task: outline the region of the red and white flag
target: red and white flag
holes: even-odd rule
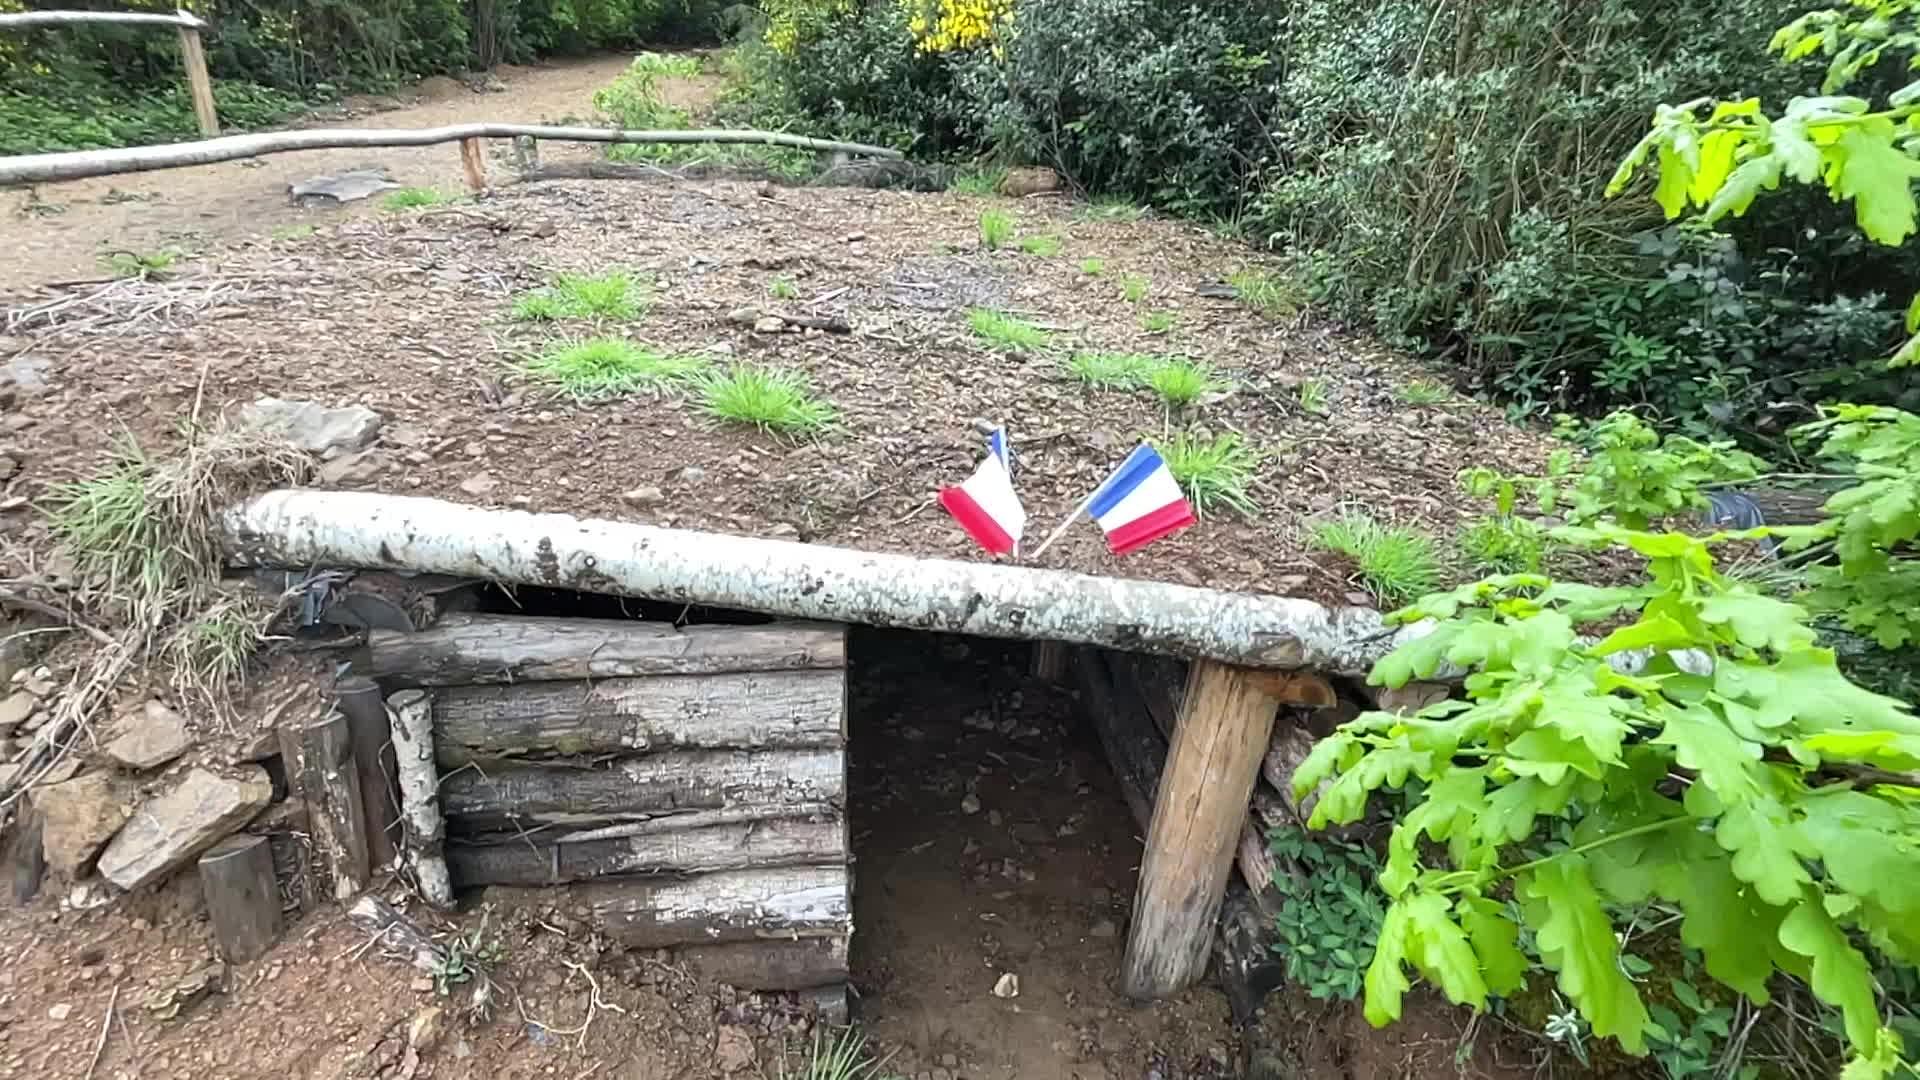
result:
[[[988,455],[969,478],[960,485],[943,488],[939,494],[941,504],[976,542],[994,554],[1017,555],[1026,520],[1026,513],[1013,486],[1010,449],[1004,428],[998,428],[988,438]]]

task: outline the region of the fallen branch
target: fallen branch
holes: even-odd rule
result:
[[[104,646],[111,647],[117,646],[117,641],[105,632],[82,622],[69,611],[7,589],[0,589],[0,604],[10,605],[51,617],[68,627],[82,632]]]
[[[733,144],[780,146],[825,153],[839,153],[887,159],[902,158],[900,151],[872,145],[816,139],[791,134],[744,129],[633,130],[587,127],[566,127],[488,122],[410,129],[314,129],[231,136],[151,146],[0,157],[0,185],[60,181],[115,174],[202,165],[299,150],[423,146],[470,139],[527,137],[561,141],[614,143]]]
[[[101,1059],[115,1013],[120,987],[117,983],[113,989],[105,1012],[102,1018],[100,1030],[84,1080],[92,1080]]]
[[[198,30],[208,26],[205,22],[185,11],[177,11],[173,14],[106,11],[34,11],[0,15],[0,30],[14,30],[48,26],[91,24],[136,25],[156,25]]]

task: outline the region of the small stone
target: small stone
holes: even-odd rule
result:
[[[714,1054],[714,1064],[721,1072],[729,1074],[739,1072],[753,1065],[756,1059],[756,1052],[750,1036],[741,1027],[723,1026],[718,1029]]]
[[[754,326],[761,320],[761,314],[757,309],[750,307],[740,307],[730,311],[727,317],[730,322],[745,326]]]
[[[994,985],[992,992],[994,996],[1004,999],[1016,998],[1019,994],[1019,981],[1018,976],[1012,973],[1003,973]]]
[[[119,734],[106,745],[103,751],[107,757],[123,767],[137,771],[155,768],[177,758],[191,747],[193,740],[181,715],[160,701],[149,700],[143,704],[139,714],[122,723]]]
[[[532,500],[530,496],[522,494],[513,496],[508,501],[510,506],[523,509],[532,507]]]
[[[776,316],[764,316],[754,321],[752,328],[755,332],[764,334],[779,333],[785,330],[786,324],[784,320]]]
[[[417,449],[408,451],[402,459],[408,464],[415,466],[423,466],[429,464],[434,460],[432,454],[424,450]]]
[[[981,803],[977,796],[971,792],[963,797],[960,807],[964,814],[971,815],[977,814],[981,808]]]
[[[467,457],[476,459],[484,456],[487,448],[485,442],[480,441],[476,441],[468,444],[463,448],[463,452]]]
[[[0,454],[0,481],[11,479],[19,472],[20,464],[18,458],[11,454]]]
[[[435,983],[433,977],[426,975],[415,975],[410,982],[410,988],[417,992],[432,992],[435,988]]]
[[[47,1016],[54,1021],[64,1021],[72,1013],[72,1004],[62,1002],[49,1007]]]
[[[23,689],[8,695],[0,704],[0,734],[9,734],[32,716],[39,703],[35,696]]]
[[[792,538],[798,536],[798,531],[796,527],[787,523],[777,523],[768,529],[766,535],[772,538]]]
[[[441,1040],[445,1032],[445,1017],[444,1010],[437,1006],[430,1006],[419,1011],[409,1022],[407,1036],[409,1047],[417,1052],[422,1052],[433,1049]]]
[[[1101,920],[1093,925],[1088,932],[1090,937],[1102,939],[1109,939],[1115,937],[1117,933],[1117,925],[1111,920]]]
[[[1003,821],[1003,816],[998,810],[988,812],[988,822],[991,827],[1000,827]]]
[[[1350,605],[1361,607],[1374,607],[1375,603],[1371,594],[1360,591],[1349,591],[1344,594],[1345,601]]]
[[[955,1054],[949,1053],[943,1053],[940,1058],[940,1063],[943,1067],[951,1069],[959,1067],[959,1060]]]
[[[142,917],[137,917],[131,920],[130,925],[131,929],[137,932],[144,932],[149,930],[153,927],[150,921]]]
[[[867,240],[867,233],[856,231],[846,235],[844,239],[846,243],[858,243]]]
[[[697,484],[705,480],[706,473],[703,467],[692,465],[688,465],[679,470],[677,477],[680,482],[688,484]]]
[[[298,448],[314,453],[333,451],[356,452],[366,449],[376,438],[384,421],[382,415],[363,406],[328,407],[312,401],[262,398],[241,409],[241,424],[284,438]]]
[[[42,817],[42,847],[48,868],[75,881],[129,818],[131,811],[120,783],[110,771],[96,771],[56,784],[35,789],[32,798]]]
[[[462,481],[459,485],[459,489],[466,494],[474,496],[483,496],[492,491],[499,482],[488,473],[482,472]]]
[[[660,487],[652,485],[644,485],[625,492],[620,496],[622,501],[633,506],[651,506],[664,500],[664,494]]]
[[[24,685],[28,691],[36,696],[44,699],[52,694],[57,686],[50,668],[42,665],[32,670],[26,679]]]

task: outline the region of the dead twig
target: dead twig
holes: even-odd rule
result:
[[[81,621],[69,611],[8,589],[0,588],[0,604],[7,604],[42,614],[61,621],[66,626],[84,633],[104,646],[115,647],[119,642],[103,631]]]
[[[111,994],[110,999],[100,1025],[100,1030],[84,1080],[92,1080],[101,1059],[115,1013],[120,986],[116,983]]]

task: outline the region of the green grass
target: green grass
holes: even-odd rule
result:
[[[1535,573],[1541,569],[1549,541],[1543,528],[1531,520],[1503,515],[1480,517],[1459,534],[1458,545],[1462,553],[1476,570],[1484,574]]]
[[[1096,277],[1102,275],[1105,269],[1104,260],[1097,258],[1085,258],[1079,264],[1079,269],[1082,274]]]
[[[811,1044],[799,1066],[794,1066],[783,1053],[779,1072],[780,1080],[890,1080],[884,1069],[893,1054],[877,1059],[868,1052],[865,1036],[850,1028],[832,1032],[817,1024],[812,1035]]]
[[[1119,279],[1121,294],[1128,303],[1137,305],[1144,301],[1149,292],[1150,280],[1143,275],[1135,273],[1123,273]]]
[[[1098,388],[1134,390],[1145,387],[1149,377],[1163,361],[1147,354],[1100,351],[1082,351],[1073,354],[1062,363],[1066,371],[1088,386]]]
[[[789,300],[797,298],[799,294],[797,286],[791,279],[782,277],[776,279],[769,284],[768,289],[769,296],[776,299]]]
[[[1306,379],[1298,385],[1296,392],[1300,404],[1303,410],[1314,416],[1325,416],[1329,410],[1329,404],[1324,382],[1318,379]]]
[[[629,321],[644,314],[648,301],[645,286],[623,271],[609,271],[594,275],[562,274],[555,278],[552,284],[516,298],[512,311],[513,318],[520,321],[555,321],[563,319],[587,319],[599,321]]]
[[[1291,318],[1305,306],[1305,298],[1299,286],[1291,278],[1265,270],[1247,269],[1231,274],[1228,281],[1242,303],[1275,318]]]
[[[1245,444],[1239,436],[1229,433],[1208,440],[1183,432],[1169,442],[1156,446],[1199,517],[1216,507],[1227,507],[1249,518],[1258,511],[1249,490],[1264,456],[1260,451]]]
[[[169,643],[169,650],[175,660],[190,668],[202,684],[220,685],[241,677],[259,646],[263,643],[262,628],[274,614],[273,610],[260,611],[241,600],[217,605],[185,623]]]
[[[954,193],[977,196],[988,196],[996,194],[1008,171],[1005,167],[996,169],[973,170],[957,173],[949,182],[947,190]]]
[[[382,197],[381,204],[386,211],[401,211],[442,205],[450,201],[450,197],[431,187],[403,187],[392,191]]]
[[[311,224],[302,224],[277,225],[269,232],[270,239],[277,242],[285,242],[301,240],[311,237],[317,233],[317,227]]]
[[[822,434],[836,423],[838,413],[831,405],[813,396],[806,376],[796,371],[741,365],[722,372],[713,372],[697,380],[702,410],[716,420],[750,425],[768,432],[796,437]]]
[[[536,380],[553,386],[579,401],[601,400],[638,391],[661,391],[691,382],[707,369],[707,361],[699,356],[664,354],[628,340],[615,337],[596,337],[573,341],[552,343],[522,366],[528,375]]]
[[[1399,608],[1437,589],[1443,581],[1443,562],[1437,542],[1432,537],[1409,527],[1381,523],[1363,512],[1350,510],[1335,518],[1313,523],[1308,537],[1315,547],[1345,556],[1354,564],[1356,580],[1386,608]]]
[[[171,249],[165,249],[148,252],[117,251],[104,256],[102,260],[107,269],[116,277],[146,279],[162,276],[180,261],[182,253]]]
[[[1205,363],[1183,358],[1170,358],[1155,365],[1146,375],[1146,384],[1170,407],[1179,408],[1191,405],[1207,394],[1227,389],[1227,384],[1214,378],[1210,369]]]
[[[1057,236],[1043,234],[1022,237],[1019,241],[1019,247],[1024,253],[1040,257],[1052,257],[1058,255],[1063,248],[1063,241]]]
[[[985,249],[991,251],[999,250],[1015,238],[1015,222],[1011,215],[1004,211],[996,210],[988,210],[981,213],[978,218],[980,242]]]
[[[1177,323],[1177,317],[1174,313],[1165,311],[1154,311],[1143,314],[1140,320],[1141,326],[1145,332],[1156,335],[1165,334],[1171,331]]]
[[[1096,195],[1074,213],[1076,217],[1085,220],[1135,221],[1145,216],[1148,209],[1121,195]]]
[[[664,54],[652,52],[638,53],[630,66],[629,71],[639,71],[657,77],[691,78],[700,75],[702,68],[702,58],[696,54]]]
[[[1451,396],[1449,389],[1444,385],[1431,380],[1417,379],[1407,382],[1396,389],[1396,397],[1403,403],[1415,406],[1431,406],[1447,402]]]
[[[975,309],[968,311],[968,323],[975,336],[991,347],[1002,351],[1020,353],[1047,347],[1052,339],[1049,333],[1019,318],[989,309]]]

